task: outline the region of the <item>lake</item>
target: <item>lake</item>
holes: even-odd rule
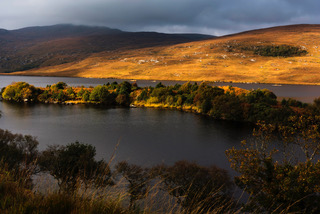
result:
[[[15,133],[29,134],[38,137],[40,150],[46,149],[47,145],[58,144],[63,145],[77,141],[94,145],[97,150],[97,157],[109,160],[118,144],[115,161],[127,160],[132,163],[148,166],[163,163],[171,164],[179,160],[186,160],[195,161],[200,164],[207,165],[215,164],[224,168],[230,168],[224,153],[226,149],[239,146],[241,141],[250,135],[251,127],[241,123],[233,123],[222,121],[217,121],[204,116],[172,110],[151,109],[143,108],[108,108],[108,109],[82,105],[69,106],[50,104],[38,104],[34,105],[26,104],[16,104],[5,102],[0,102],[0,110],[4,113],[0,121],[0,128],[9,130]]]
[[[93,106],[79,105],[69,106],[54,104],[15,104],[2,101],[0,107],[3,115],[0,119],[0,128],[9,130],[15,133],[29,134],[37,137],[40,143],[39,149],[43,151],[48,145],[57,144],[64,145],[76,141],[91,144],[97,148],[97,158],[109,160],[115,150],[115,161],[127,160],[131,163],[147,166],[163,163],[172,164],[179,160],[195,161],[200,164],[205,165],[213,164],[229,170],[229,163],[224,153],[226,149],[240,146],[240,142],[251,135],[252,127],[247,124],[213,120],[205,116],[173,110],[150,109],[144,108],[105,108]],[[122,80],[45,77],[0,76],[0,87],[4,87],[14,81],[25,81],[36,86],[45,86],[62,80],[69,85],[82,85],[87,86]],[[267,85],[272,91],[272,87],[277,88],[276,94],[285,96],[294,95],[303,99],[308,99],[316,95],[316,91],[320,91],[320,86],[275,86]],[[158,82],[146,81],[137,81],[139,86],[154,85]],[[263,84],[239,84],[242,86],[264,88]],[[177,83],[161,81],[167,85]]]

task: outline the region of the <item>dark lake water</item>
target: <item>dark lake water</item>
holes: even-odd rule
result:
[[[214,164],[224,168],[229,168],[229,164],[224,153],[226,149],[239,146],[241,140],[245,139],[251,132],[251,128],[245,124],[239,123],[233,123],[222,121],[218,121],[199,115],[172,110],[149,109],[143,108],[114,108],[108,109],[93,107],[87,107],[83,105],[68,106],[49,104],[48,105],[42,104],[33,105],[21,104],[15,104],[4,102],[0,102],[0,109],[3,113],[3,117],[0,120],[0,128],[10,130],[15,133],[29,134],[38,137],[40,150],[45,149],[47,145],[56,144],[64,145],[71,142],[78,141],[91,144],[96,147],[98,159],[103,158],[107,160],[110,158],[117,144],[119,143],[116,153],[116,157],[115,161],[126,160],[132,163],[148,166],[161,163],[171,164],[179,160],[187,160],[199,162],[199,164],[208,165]]]
[[[97,158],[109,159],[118,144],[115,161],[127,160],[132,163],[148,166],[162,163],[171,164],[179,160],[195,161],[203,165],[209,165],[214,164],[223,168],[229,169],[229,164],[225,155],[225,150],[230,148],[240,146],[240,141],[250,136],[252,127],[246,124],[217,121],[207,117],[191,113],[185,113],[180,111],[138,108],[103,108],[81,105],[69,106],[49,104],[39,104],[35,105],[25,104],[14,104],[0,101],[0,110],[4,114],[0,119],[0,128],[9,130],[15,133],[29,134],[37,137],[40,143],[39,149],[43,151],[48,145],[57,144],[64,145],[77,141],[94,145],[97,150]],[[45,77],[0,76],[0,89],[13,82],[25,81],[36,86],[44,86],[62,81],[74,86],[93,86],[115,81],[122,82],[123,80]],[[311,101],[316,97],[320,96],[320,86],[295,86],[291,85],[277,86],[258,84],[232,84],[232,85],[248,89],[255,88],[268,88],[276,93],[280,97],[294,97],[304,101]],[[147,81],[136,81],[141,86],[154,85],[159,82]],[[166,85],[171,85],[178,82],[162,81]],[[229,85],[220,83],[219,85]]]

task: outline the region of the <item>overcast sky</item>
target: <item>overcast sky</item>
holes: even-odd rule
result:
[[[10,30],[30,26],[40,26],[66,23],[75,24],[105,26],[128,31],[152,31],[172,33],[190,32],[217,35],[221,35],[253,29],[282,25],[307,23],[306,24],[320,24],[320,0],[0,0],[0,28],[8,29]]]

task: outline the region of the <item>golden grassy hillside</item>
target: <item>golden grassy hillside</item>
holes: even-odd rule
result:
[[[82,60],[55,66],[45,67],[37,69],[12,73],[16,75],[72,76],[79,77],[138,79],[175,80],[211,81],[244,82],[252,82],[286,84],[320,84],[320,25],[293,25],[250,31],[241,33],[197,42],[185,43],[176,45],[128,50],[119,50],[99,53],[95,53]],[[297,47],[308,52],[305,56],[279,57],[261,56],[253,51],[258,47],[268,46],[287,45]]]

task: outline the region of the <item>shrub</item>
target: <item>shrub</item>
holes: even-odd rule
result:
[[[250,200],[246,205],[247,211],[266,212],[289,213],[319,213],[320,194],[320,163],[318,159],[320,146],[319,147],[320,133],[318,126],[319,118],[315,117],[302,116],[290,118],[287,125],[276,126],[268,124],[259,124],[258,128],[254,133],[255,138],[251,141],[242,143],[243,149],[230,149],[225,151],[233,169],[241,174],[235,178],[235,184],[250,194]],[[282,143],[275,148],[274,143],[276,139]],[[299,153],[304,154],[298,161],[296,157]],[[281,154],[277,154],[281,149]]]
[[[211,211],[225,202],[230,202],[231,200],[230,194],[232,187],[232,183],[226,170],[221,169],[215,166],[205,167],[186,161],[180,161],[171,166],[166,166],[164,165],[153,168],[154,172],[159,174],[165,186],[165,189],[172,195],[177,198],[179,204],[184,208],[187,213],[196,210],[200,213],[206,213]]]
[[[6,130],[0,129],[0,152],[1,162],[0,167],[4,167],[11,171],[11,172],[16,178],[20,182],[31,187],[31,181],[30,176],[37,171],[35,166],[38,156],[38,152],[37,147],[39,143],[38,142],[35,137],[28,135],[16,134],[10,133],[12,132]]]
[[[96,153],[95,148],[91,145],[90,145],[77,142],[66,145],[68,146],[50,146],[47,150],[43,151],[39,159],[39,163],[41,170],[49,172],[57,180],[61,191],[73,192],[77,189],[78,185],[84,184],[86,188],[90,184],[96,184],[102,186],[112,184],[111,177],[111,172],[108,165],[103,161],[96,161],[95,158]]]
[[[116,168],[117,172],[121,174],[128,182],[128,192],[130,196],[130,207],[133,207],[136,200],[146,197],[149,187],[149,181],[150,183],[152,177],[150,173],[148,168],[144,168],[140,166],[133,164],[129,164],[125,161],[121,162],[119,162],[116,166]]]
[[[308,51],[304,50],[300,49],[302,48],[286,45],[280,45],[276,46],[270,45],[266,45],[268,46],[259,46],[255,48],[254,53],[255,54],[262,56],[281,57],[286,57],[299,56],[306,55]]]

